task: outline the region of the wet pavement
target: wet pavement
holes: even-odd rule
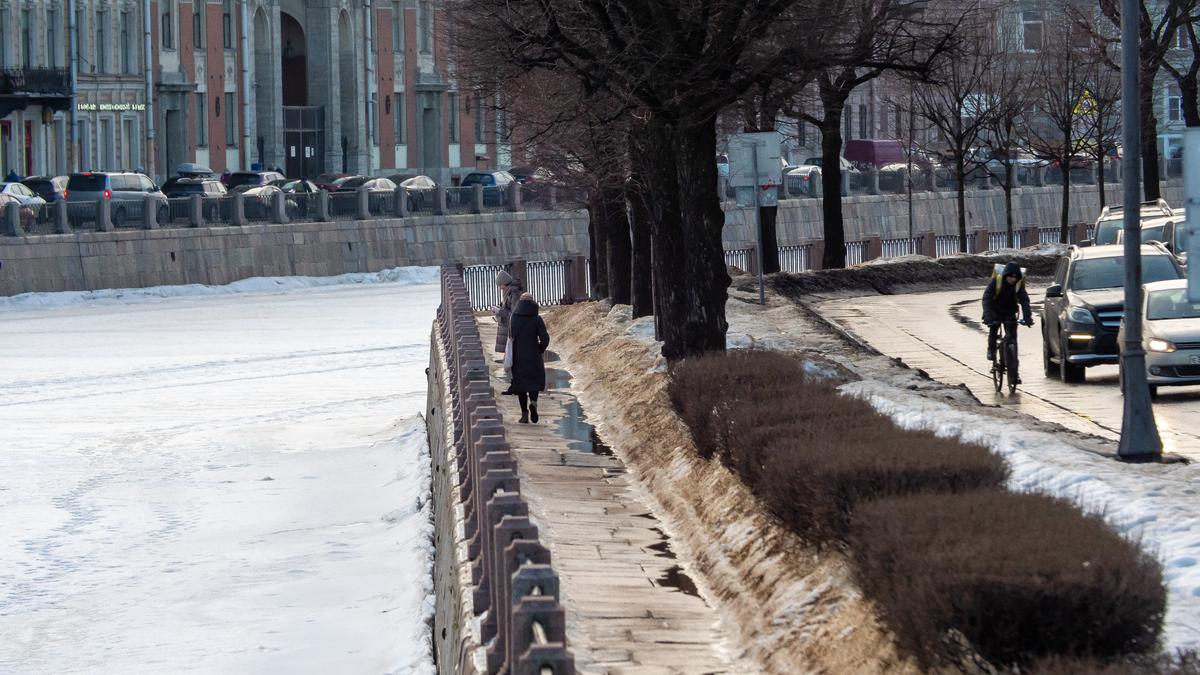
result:
[[[1078,431],[1112,439],[1119,438],[1124,398],[1118,389],[1118,369],[1116,365],[1087,368],[1085,383],[1069,384],[1043,374],[1040,307],[1044,286],[1029,288],[1037,322],[1033,328],[1019,327],[1018,339],[1022,382],[1014,395],[995,392],[986,355],[987,329],[980,324],[982,284],[978,290],[860,297],[827,301],[815,305],[820,313],[885,355],[902,359],[905,364],[926,371],[931,377],[948,384],[965,384],[981,402],[1006,407]],[[1153,407],[1165,450],[1200,461],[1200,387],[1162,387]]]
[[[602,440],[572,390],[570,373],[558,359],[547,357],[547,390],[539,396],[539,424],[520,424],[516,396],[497,396],[507,435],[517,461],[522,493],[561,580],[561,600],[566,610],[568,646],[576,654],[576,671],[582,674],[658,675],[759,672],[728,653],[715,609],[706,602],[673,547],[661,521],[653,514],[648,498],[629,475],[626,466]],[[492,384],[497,393],[507,387],[507,377],[498,363],[492,363]],[[496,325],[488,320],[479,322],[484,345],[492,342]]]

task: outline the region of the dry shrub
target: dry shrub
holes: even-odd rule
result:
[[[1153,559],[1112,531],[1098,516],[1085,515],[1066,502],[1046,496],[992,491],[958,494],[929,494],[880,500],[861,505],[852,518],[850,544],[858,583],[875,601],[903,646],[929,666],[942,658],[943,636],[951,629],[960,631],[985,658],[996,665],[1030,664],[1047,655],[1081,656],[1107,662],[1122,655],[1151,652],[1156,648],[1166,608],[1166,596],[1160,569]]]
[[[1167,655],[1135,656],[1109,662],[1088,658],[1077,658],[1051,657],[1039,661],[1027,671],[1031,675],[1200,675],[1200,654],[1194,651],[1188,651]]]

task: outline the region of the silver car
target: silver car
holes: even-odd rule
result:
[[[1144,286],[1143,315],[1143,345],[1151,397],[1157,396],[1159,386],[1168,386],[1200,384],[1200,303],[1188,302],[1186,278],[1149,283]],[[1119,338],[1123,346],[1124,328],[1123,321]],[[1122,372],[1122,391],[1124,381]]]

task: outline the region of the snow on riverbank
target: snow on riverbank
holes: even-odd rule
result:
[[[841,385],[843,393],[863,399],[904,428],[929,430],[941,435],[990,447],[1006,459],[1012,470],[1010,482],[1014,489],[1048,494],[1068,498],[1089,511],[1101,513],[1119,532],[1141,544],[1161,561],[1168,586],[1168,611],[1164,635],[1166,649],[1200,649],[1200,515],[1197,511],[1197,487],[1200,483],[1200,465],[1127,464],[1073,447],[1048,433],[1029,430],[1015,423],[965,411],[876,381],[866,380]]]
[[[432,614],[429,464],[423,419],[430,324],[440,298],[434,269],[409,269],[325,279],[253,279],[223,287],[185,287],[26,295],[0,301],[0,530],[0,672],[240,672],[433,674],[427,620]]]

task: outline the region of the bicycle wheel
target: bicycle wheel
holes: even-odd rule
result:
[[[1008,367],[1008,394],[1012,395],[1016,393],[1016,380],[1019,380],[1016,376],[1016,365],[1018,365],[1018,358],[1016,358],[1016,346],[1010,342],[1004,346],[1004,360],[1006,360]]]
[[[998,360],[993,362],[991,372],[992,377],[995,390],[998,394],[1002,391],[1004,374],[1005,370],[1003,364],[1003,357],[1002,353],[997,355]]]

